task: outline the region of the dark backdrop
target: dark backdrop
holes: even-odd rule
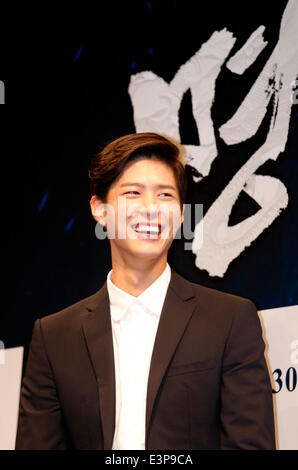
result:
[[[18,27],[8,27],[0,45],[1,79],[5,84],[5,105],[0,106],[2,159],[3,219],[2,229],[6,238],[3,247],[3,271],[5,280],[4,297],[9,300],[2,313],[0,337],[7,347],[25,345],[25,360],[35,319],[55,312],[93,293],[101,287],[111,266],[108,240],[100,241],[95,237],[95,223],[90,214],[87,172],[91,157],[113,138],[135,131],[132,108],[127,90],[131,74],[150,69],[167,81],[171,80],[180,66],[187,61],[214,32],[225,27],[237,37],[232,53],[239,48],[259,25],[263,24],[268,45],[245,75],[245,80],[241,80],[227,69],[222,70],[212,114],[216,129],[233,114],[256,79],[270,55],[277,41],[281,17],[287,2],[250,1],[236,2],[175,1],[153,2],[139,0],[100,5],[96,17],[90,12],[89,28],[81,28],[78,10],[75,24],[70,20],[58,26],[58,12],[50,15],[40,13],[38,21]],[[297,106],[293,106],[288,140],[285,152],[274,162],[269,161],[259,168],[258,173],[276,176],[286,185],[289,196],[289,205],[266,231],[247,249],[231,263],[224,277],[213,277],[195,267],[195,255],[183,249],[184,240],[175,240],[169,254],[169,263],[178,273],[195,282],[250,298],[262,309],[298,304],[298,260],[296,244],[298,223],[297,154]],[[214,161],[209,175],[197,185],[191,178],[191,167],[187,167],[189,183],[188,202],[202,202],[205,214],[227,183],[264,139],[268,130],[270,115],[269,111],[253,141],[233,147],[233,159],[230,149],[218,138],[218,158]],[[191,110],[191,96],[187,91],[180,107],[181,141],[185,144],[198,144],[199,140]],[[258,210],[257,204],[242,192],[232,212],[231,218],[234,224]]]

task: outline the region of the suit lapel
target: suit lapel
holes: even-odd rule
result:
[[[104,449],[111,449],[113,440],[115,421],[115,373],[113,343],[109,300],[106,282],[101,289],[94,295],[87,312],[80,316],[88,350],[97,381],[99,393],[99,404],[103,431],[104,445]]]
[[[93,296],[87,311],[82,314],[81,320],[87,347],[98,385],[99,393],[99,402],[104,441],[104,449],[111,449],[115,427],[115,402],[116,398],[115,387],[115,372],[113,342],[108,292],[106,282],[101,289]],[[163,377],[194,310],[196,302],[191,284],[171,269],[171,278],[161,314],[154,344],[148,380],[146,408],[146,449],[147,447],[150,421],[155,399]]]
[[[161,314],[157,331],[152,356],[148,380],[146,410],[146,447],[147,449],[150,421],[155,399],[163,377],[171,359],[190,319],[195,308],[196,300],[190,283],[183,278],[171,268],[171,278]]]

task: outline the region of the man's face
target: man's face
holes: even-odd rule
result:
[[[155,258],[166,257],[169,248],[178,229],[183,221],[183,214],[181,210],[178,188],[172,168],[160,160],[143,158],[129,163],[121,175],[110,188],[107,197],[106,203],[108,210],[105,219],[100,219],[97,209],[102,201],[93,196],[91,200],[91,208],[95,219],[107,225],[108,238],[110,239],[112,258],[127,256],[142,258]]]

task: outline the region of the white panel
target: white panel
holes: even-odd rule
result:
[[[0,364],[0,443],[0,450],[14,450],[16,437],[18,414],[21,382],[23,355],[23,347],[14,347],[16,348],[1,349],[0,353],[1,357]]]
[[[278,446],[280,450],[298,450],[298,305],[294,306],[284,307],[265,310],[259,312],[264,334],[267,349],[266,353],[272,374],[272,387],[277,393],[273,394],[275,410],[278,439]]]

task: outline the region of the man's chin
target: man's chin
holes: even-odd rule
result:
[[[165,255],[168,251],[173,240],[169,240],[160,238],[158,240],[138,239],[114,240],[114,242],[110,241],[114,249],[120,253],[124,251],[128,255],[133,257],[146,259],[153,258],[159,258]]]
[[[133,247],[132,247],[128,250],[131,255],[137,258],[149,259],[150,258],[159,258],[163,256],[168,250],[168,246],[163,245],[159,244],[155,244],[150,242],[146,244],[146,240],[144,243],[139,243],[138,239],[137,241],[133,241]],[[140,241],[143,242],[143,240]]]

